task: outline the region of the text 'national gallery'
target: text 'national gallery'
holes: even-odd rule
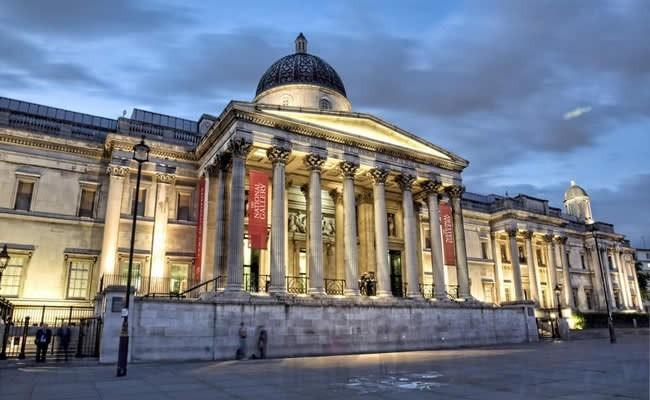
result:
[[[133,213],[137,217],[132,273],[136,297],[174,296],[199,301],[217,297],[304,298],[315,299],[372,297],[376,301],[463,302],[495,306],[525,300],[533,301],[538,313],[559,308],[587,312],[604,311],[606,298],[616,311],[642,309],[631,246],[610,224],[593,220],[588,194],[573,182],[566,192],[563,210],[548,206],[548,201],[521,194],[513,197],[465,192],[461,175],[469,161],[372,115],[352,111],[342,80],[330,64],[307,52],[307,42],[302,33],[296,40],[296,52],[278,60],[261,76],[253,102],[231,101],[218,116],[203,114],[197,122],[137,109],[129,117],[110,119],[0,97],[0,246],[6,244],[11,259],[2,274],[0,295],[19,306],[86,307],[105,287],[125,284],[128,265]],[[133,146],[143,138],[151,150],[136,194],[137,163],[133,159]]]

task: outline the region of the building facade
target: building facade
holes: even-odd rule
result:
[[[490,304],[533,299],[541,310],[560,307],[587,312],[604,310],[605,293],[616,310],[636,310],[642,307],[634,266],[634,251],[612,225],[594,221],[586,191],[574,184],[566,191],[564,211],[549,206],[547,201],[524,195],[506,197],[465,192],[461,175],[468,161],[372,115],[353,112],[340,77],[328,63],[307,52],[307,40],[301,35],[296,40],[296,52],[275,62],[262,77],[252,102],[233,101],[217,116],[204,114],[197,122],[136,109],[129,118],[108,119],[0,97],[0,244],[7,244],[11,258],[2,278],[0,294],[15,303],[60,306],[89,304],[102,286],[123,282],[127,270],[132,216],[138,214],[134,247],[133,280],[138,294],[180,293],[209,280],[216,290],[235,295],[246,291],[272,295],[422,297],[437,300],[477,300]],[[132,147],[143,138],[151,148],[150,160],[144,164],[137,204],[135,193],[137,165],[132,159]]]

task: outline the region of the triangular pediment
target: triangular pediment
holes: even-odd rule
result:
[[[466,164],[465,160],[437,146],[368,114],[310,111],[258,106],[256,112],[274,116],[290,122],[302,124],[315,128],[325,129],[334,133],[356,139],[367,141],[406,152],[415,152],[428,157],[432,157],[451,162]]]

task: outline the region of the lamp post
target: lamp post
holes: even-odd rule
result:
[[[560,295],[562,290],[560,284],[556,284],[555,288],[554,286],[554,291],[556,296],[557,306],[557,313],[558,311],[556,322],[557,327],[556,328],[557,338],[561,340],[560,327],[560,322],[562,318],[561,303]]]
[[[610,343],[616,343],[616,339],[613,321],[609,301],[608,294],[608,288],[605,277],[605,271],[603,270],[601,256],[596,233],[596,228],[595,224],[591,224],[591,230],[594,240],[597,254],[597,258],[601,277],[602,284],[604,291],[605,301],[608,318],[608,327],[610,339]]]
[[[3,273],[9,262],[10,258],[10,257],[8,253],[7,246],[5,243],[2,250],[0,253],[0,288],[1,290],[1,285],[2,277]]]
[[[138,168],[135,195],[132,212],[132,224],[129,259],[125,301],[122,311],[122,315],[123,319],[119,341],[118,359],[117,370],[117,377],[126,376],[127,372],[128,345],[129,343],[128,324],[129,304],[131,288],[131,279],[135,237],[137,217],[137,209],[139,197],[139,192],[141,177],[142,164],[149,160],[150,147],[144,143],[144,136],[142,136],[141,142],[133,146],[133,158],[138,164]]]

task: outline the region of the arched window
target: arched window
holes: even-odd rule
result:
[[[331,108],[331,104],[329,100],[325,98],[322,98],[320,101],[319,105],[320,109],[325,110],[330,110]]]

